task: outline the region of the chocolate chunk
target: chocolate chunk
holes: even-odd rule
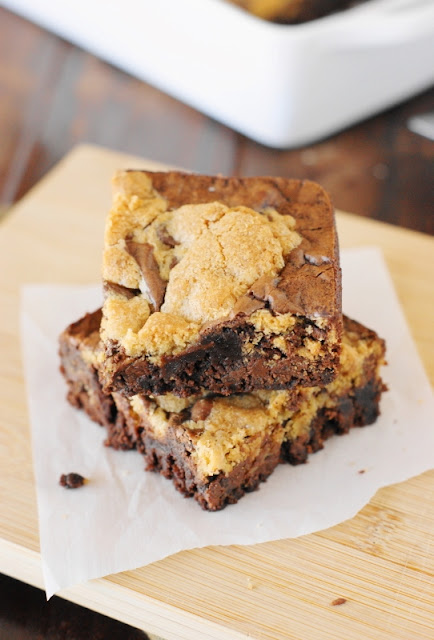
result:
[[[280,278],[278,277],[272,277],[265,275],[258,279],[252,286],[249,293],[257,300],[261,300],[268,304],[271,310],[278,314],[291,313],[300,313],[303,311],[295,301],[290,301],[284,291],[279,288]]]
[[[180,244],[168,233],[167,228],[162,225],[161,225],[157,227],[156,232],[159,239],[162,243],[168,246],[173,247]]]
[[[186,421],[190,419],[190,411],[189,409],[185,409],[178,413],[172,412],[174,413],[167,414],[170,416],[168,420],[169,427],[170,426],[175,427],[180,425]]]
[[[140,289],[132,289],[116,283],[106,281],[104,284],[104,292],[106,295],[111,293],[114,294],[118,294],[128,299],[130,299],[134,297],[140,293]]]
[[[212,409],[213,404],[211,399],[204,398],[197,401],[193,406],[191,412],[191,418],[193,422],[201,421],[205,420],[209,415]]]
[[[155,311],[159,311],[164,299],[166,288],[166,284],[161,277],[158,265],[155,259],[152,245],[145,243],[139,243],[127,238],[126,243],[126,250],[136,261],[141,271],[147,286],[151,302],[153,304]]]
[[[70,489],[74,489],[79,488],[83,485],[85,481],[84,477],[77,473],[70,473],[66,474],[62,474],[59,481],[59,484],[64,487]]]
[[[174,256],[173,256],[169,265],[169,269],[171,270],[172,269],[178,264],[179,260]]]
[[[259,301],[269,302],[269,296],[272,291],[275,287],[278,281],[278,278],[274,278],[267,275],[264,275],[254,282],[249,291],[249,294]]]
[[[235,304],[230,316],[232,318],[238,315],[242,315],[249,316],[256,311],[260,309],[265,307],[265,301],[261,300],[245,295],[238,299]]]

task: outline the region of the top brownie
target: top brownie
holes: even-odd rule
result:
[[[100,376],[106,391],[118,391],[128,396],[139,393],[160,395],[170,392],[184,397],[205,390],[225,395],[262,389],[289,388],[296,384],[310,386],[329,384],[338,368],[342,328],[341,285],[337,239],[332,205],[326,192],[314,182],[274,178],[227,178],[168,172],[122,171],[115,176],[113,205],[106,225],[103,273],[105,295],[101,335],[106,350]]]

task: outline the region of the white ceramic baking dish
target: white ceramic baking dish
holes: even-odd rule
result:
[[[269,146],[280,148],[304,145],[335,132],[428,87],[434,81],[434,0],[369,0],[353,8],[302,25],[277,25],[260,20],[221,0],[62,0],[2,0],[5,6],[27,17],[252,138]]]

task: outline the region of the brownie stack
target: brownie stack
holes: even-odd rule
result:
[[[121,171],[115,176],[113,205],[106,224],[103,272],[105,298],[103,308],[71,325],[60,337],[61,369],[68,383],[68,400],[108,429],[107,444],[122,449],[137,448],[145,457],[146,467],[173,479],[176,488],[187,496],[194,496],[203,508],[216,511],[257,487],[280,462],[301,463],[331,435],[375,421],[383,385],[378,371],[384,359],[384,342],[373,332],[342,315],[339,258],[333,210],[328,195],[316,183],[276,178],[224,178],[168,172]]]

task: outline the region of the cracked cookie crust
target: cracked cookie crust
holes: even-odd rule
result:
[[[326,384],[332,380],[338,363],[342,330],[340,276],[337,240],[331,203],[323,189],[313,182],[270,178],[226,178],[167,172],[122,171],[115,176],[113,204],[106,226],[103,272],[105,296],[100,334],[106,350],[101,376],[105,391],[118,391],[124,395],[173,393],[183,397],[197,393],[203,388],[224,395],[255,390],[289,388],[296,384],[307,385]]]

